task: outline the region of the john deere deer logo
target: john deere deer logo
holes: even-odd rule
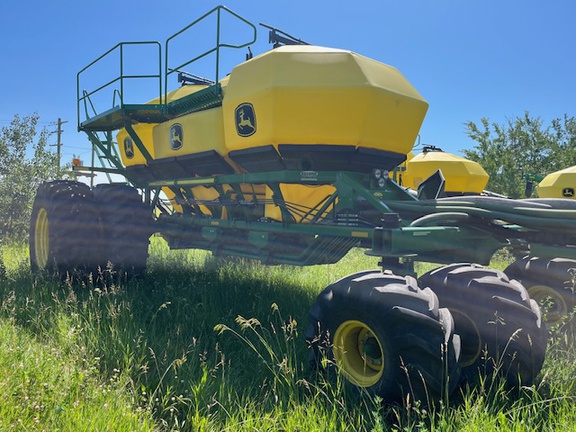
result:
[[[183,144],[183,132],[182,125],[178,123],[174,124],[170,127],[170,146],[172,150],[177,150],[181,148]]]
[[[237,132],[239,136],[246,137],[253,135],[256,131],[257,128],[256,123],[256,119],[254,109],[252,104],[248,103],[243,103],[238,106],[235,111],[235,120]]]
[[[562,193],[563,197],[570,198],[574,197],[574,192],[575,194],[574,188],[567,187],[562,190]]]
[[[134,152],[133,141],[130,137],[126,137],[123,142],[125,155],[128,159],[132,159],[134,156]]]

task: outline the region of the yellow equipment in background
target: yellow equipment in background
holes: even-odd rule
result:
[[[436,147],[430,146],[425,146],[423,152],[406,161],[405,170],[402,174],[402,186],[417,189],[419,185],[431,175],[440,169],[445,179],[445,191],[448,196],[479,194],[483,192],[489,180],[489,176],[483,168],[476,162],[442,151]]]
[[[576,181],[576,165],[547,175],[538,185],[536,188],[537,195],[541,198],[562,198],[575,199]]]

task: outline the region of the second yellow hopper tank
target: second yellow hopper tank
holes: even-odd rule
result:
[[[482,193],[487,184],[489,177],[485,170],[476,162],[440,150],[434,147],[426,147],[423,152],[406,162],[406,169],[402,176],[402,185],[410,188],[417,189],[419,185],[431,175],[440,169],[445,179],[445,191],[447,195],[452,196],[457,195],[478,194]]]
[[[576,187],[576,165],[547,175],[539,184],[536,189],[539,198],[561,198],[576,199],[575,193]]]

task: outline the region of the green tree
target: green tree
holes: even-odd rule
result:
[[[576,165],[576,118],[565,115],[563,118],[552,120],[551,130],[553,135],[554,143],[551,154],[551,162],[555,169],[551,171],[549,170],[547,173],[553,172],[554,170],[561,169]]]
[[[524,197],[527,175],[533,175],[544,176],[550,173],[576,164],[576,119],[571,118],[566,115],[562,118],[553,120],[549,126],[545,126],[539,117],[534,118],[526,111],[523,116],[510,119],[503,125],[492,123],[486,118],[482,118],[480,126],[472,121],[465,123],[467,135],[478,143],[474,148],[462,151],[465,157],[480,163],[490,176],[490,180],[487,187],[491,191],[503,194],[513,198],[519,198]]]
[[[35,143],[39,117],[36,113],[22,118],[16,114],[9,126],[3,127],[0,131],[0,239],[9,238],[19,240],[26,238],[32,205],[36,190],[42,181],[56,178],[58,170],[58,163],[56,154],[48,149],[47,143],[48,133],[47,129],[42,129]]]

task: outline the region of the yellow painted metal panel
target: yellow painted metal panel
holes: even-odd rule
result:
[[[156,125],[153,129],[154,150],[157,158],[163,158],[179,156],[213,150],[224,156],[228,153],[225,143],[223,131],[222,108],[218,107],[207,110],[191,113],[170,121]],[[178,131],[174,126],[180,125]]]
[[[122,161],[125,166],[141,164],[145,164],[146,160],[142,154],[138,149],[125,129],[120,129],[116,137],[119,148]],[[133,129],[143,143],[147,151],[149,152],[153,159],[165,156],[156,155],[155,150],[153,130],[157,124],[139,123],[133,125]],[[168,103],[208,87],[204,85],[186,85],[168,93],[166,97]],[[157,98],[146,103],[154,104],[159,103],[159,99]],[[220,124],[220,130],[223,128]],[[218,131],[213,132],[218,134]]]
[[[183,213],[183,209],[181,205],[177,203],[175,199],[175,195],[170,188],[164,187],[166,188],[162,188],[162,191],[166,196],[169,200],[171,204],[174,211],[178,213]]]
[[[334,193],[336,189],[332,186],[326,185],[315,186],[291,184],[281,184],[280,188],[285,202],[289,204],[297,204],[298,208],[306,212],[305,207],[311,208],[316,206],[323,200]],[[272,203],[273,195],[271,189],[266,188],[266,198],[270,203],[265,206],[265,217],[280,221],[282,220],[281,209]],[[292,211],[293,215],[299,223],[303,213]],[[313,217],[317,213],[313,213],[307,217]],[[306,223],[306,220],[301,221]]]
[[[122,161],[125,166],[128,166],[146,163],[146,159],[138,149],[133,140],[125,129],[121,129],[116,136]],[[154,125],[150,124],[139,123],[132,126],[134,131],[138,136],[153,159],[155,155],[153,145],[153,138],[152,133]]]
[[[411,150],[406,156],[406,160],[399,165],[398,166],[398,167],[393,170],[389,172],[389,177],[398,183],[399,185],[404,186],[403,176],[406,169],[406,165],[408,161],[412,160],[415,156],[415,155]]]

